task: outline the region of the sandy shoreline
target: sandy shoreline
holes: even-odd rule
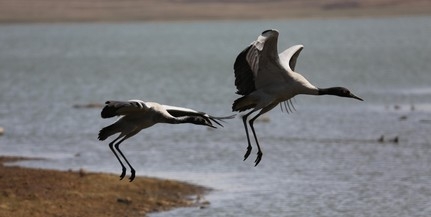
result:
[[[326,1],[312,0],[304,1],[270,0],[266,1],[246,0],[221,1],[211,0],[124,0],[120,1],[112,0],[24,0],[0,0],[0,23],[69,22],[115,22],[146,21],[173,21],[196,20],[225,20],[248,19],[275,19],[298,18],[322,18],[345,17],[371,17],[410,15],[431,15],[431,2],[424,0],[397,1],[393,0],[365,0],[353,1],[338,0]]]
[[[119,181],[119,177],[113,174],[84,172],[80,171],[59,171],[43,169],[34,169],[9,166],[3,166],[3,163],[27,159],[19,157],[8,157],[2,156],[0,160],[0,216],[28,217],[71,216],[144,216],[150,212],[163,211],[178,207],[201,206],[207,202],[197,201],[196,198],[210,190],[203,187],[177,181],[143,177],[138,177],[131,183],[126,180]]]

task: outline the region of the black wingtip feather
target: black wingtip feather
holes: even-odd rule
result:
[[[252,45],[250,45],[250,46],[243,50],[237,57],[234,64],[235,84],[237,88],[237,92],[236,93],[240,95],[246,95],[254,91],[255,89],[255,85],[254,76],[250,66],[247,61],[246,57]]]

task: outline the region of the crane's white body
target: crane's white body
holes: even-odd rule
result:
[[[250,155],[251,147],[246,120],[250,114],[259,110],[258,114],[249,120],[249,124],[252,130],[258,149],[258,156],[255,162],[257,166],[261,159],[262,154],[253,125],[254,120],[263,114],[269,111],[279,104],[283,102],[288,105],[288,101],[299,94],[314,95],[322,95],[327,94],[354,98],[362,100],[349,92],[346,88],[338,87],[323,89],[319,89],[313,85],[299,73],[295,72],[296,61],[304,45],[295,45],[278,54],[277,45],[279,34],[277,30],[266,30],[248,47],[239,54],[234,64],[235,84],[238,90],[237,93],[243,96],[234,101],[232,107],[233,111],[244,111],[252,108],[250,112],[243,116],[243,120],[248,142],[247,152],[244,157],[244,160]]]
[[[216,128],[213,124],[213,122],[221,126],[222,126],[218,121],[232,118],[235,116],[219,117],[211,116],[203,112],[199,112],[192,109],[174,106],[164,105],[154,102],[145,102],[141,100],[131,100],[127,101],[107,101],[105,106],[102,110],[101,114],[102,118],[110,118],[116,116],[121,116],[115,123],[101,129],[99,133],[99,140],[104,140],[117,133],[121,134],[108,145],[122,166],[122,174],[120,175],[121,179],[125,177],[126,168],[116,152],[116,151],[121,155],[131,169],[130,181],[133,181],[135,175],[135,171],[119,148],[119,144],[125,140],[137,134],[143,129],[150,127],[158,123],[165,123],[174,124],[189,123]]]

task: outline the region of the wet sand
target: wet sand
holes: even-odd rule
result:
[[[26,158],[14,157],[0,157],[0,216],[28,217],[71,216],[90,216],[94,217],[103,216],[144,216],[148,213],[167,210],[178,207],[202,206],[202,201],[196,201],[197,197],[208,191],[206,188],[177,181],[143,177],[138,177],[131,183],[126,180],[120,181],[118,175],[102,173],[89,173],[82,171],[60,171],[41,169],[34,169],[11,166],[3,166],[3,163],[21,160]]]

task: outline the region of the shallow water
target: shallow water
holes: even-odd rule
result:
[[[210,187],[216,190],[204,198],[212,203],[207,209],[187,208],[152,215],[160,216],[430,216],[431,212],[431,134],[431,90],[430,85],[431,17],[403,17],[378,19],[241,21],[111,24],[54,24],[0,25],[0,125],[7,131],[0,139],[1,154],[48,158],[48,160],[23,162],[21,165],[65,170],[82,168],[93,171],[120,173],[120,167],[105,142],[97,141],[97,131],[115,120],[101,120],[99,115],[100,109],[75,109],[75,104],[100,103],[110,99],[139,99],[192,108],[216,115],[229,115],[232,101],[236,99],[232,66],[236,55],[265,29],[275,28],[280,31],[279,50],[301,43],[305,45],[297,64],[297,70],[318,87],[345,86],[366,101],[360,102],[355,100],[333,97],[297,96],[294,101],[296,109],[291,115],[276,108],[265,116],[269,122],[256,122],[255,126],[264,152],[260,166],[254,167],[255,149],[247,161],[242,161],[247,146],[242,122],[239,118],[226,122],[224,128],[213,130],[198,126],[184,125],[179,126],[157,125],[124,142],[122,148],[140,175],[177,179]],[[377,142],[383,134],[385,142]],[[390,141],[398,137],[399,143]]]

